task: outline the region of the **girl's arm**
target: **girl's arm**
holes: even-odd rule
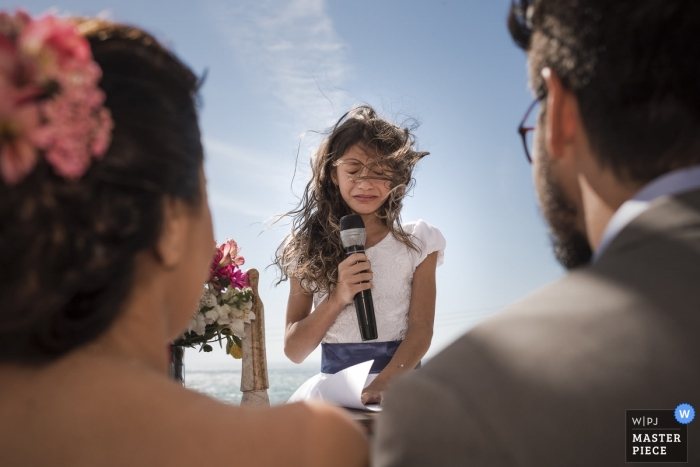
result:
[[[387,366],[363,392],[361,401],[365,404],[381,402],[382,393],[391,380],[400,374],[414,369],[429,348],[432,341],[436,296],[436,285],[435,274],[437,263],[438,252],[433,252],[416,268],[413,278],[407,334]]]
[[[301,363],[317,347],[344,307],[353,301],[354,297],[358,292],[372,288],[372,273],[365,255],[357,253],[350,256],[340,263],[338,270],[339,283],[312,313],[313,296],[304,292],[298,279],[292,277],[287,309],[284,348],[286,356],[295,363]]]

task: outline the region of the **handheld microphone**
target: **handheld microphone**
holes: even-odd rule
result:
[[[345,216],[340,219],[340,232],[341,242],[346,252],[347,256],[357,253],[365,253],[366,231],[364,223],[360,215],[354,214]],[[375,315],[372,298],[370,290],[363,290],[355,295],[354,300],[362,341],[378,339],[378,336]]]

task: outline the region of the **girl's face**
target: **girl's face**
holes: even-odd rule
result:
[[[354,145],[336,162],[331,174],[332,180],[339,188],[342,197],[351,210],[358,214],[370,214],[379,210],[388,196],[391,189],[390,172],[380,165],[377,157],[370,157],[360,145]]]

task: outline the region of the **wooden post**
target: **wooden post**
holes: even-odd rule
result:
[[[252,310],[256,318],[249,324],[245,324],[245,336],[242,340],[242,372],[240,389],[243,393],[241,405],[258,406],[270,406],[267,390],[269,388],[265,342],[264,307],[258,292],[259,273],[255,268],[247,271],[249,283],[254,295]]]

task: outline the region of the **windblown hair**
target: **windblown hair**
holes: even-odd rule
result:
[[[154,247],[161,232],[164,198],[169,197],[183,200],[195,209],[202,204],[200,174],[203,157],[196,107],[199,80],[189,69],[150,35],[138,29],[93,19],[77,20],[79,30],[89,40],[94,59],[104,72],[100,84],[106,95],[105,106],[110,110],[114,123],[111,144],[103,159],[94,162],[80,180],[71,181],[55,174],[43,157],[28,177],[14,187],[0,183],[0,360],[30,364],[50,361],[96,338],[110,326],[119,313],[133,285],[135,255]]]
[[[337,284],[339,264],[346,256],[340,240],[339,229],[340,218],[353,213],[341,196],[339,189],[332,181],[331,174],[337,163],[353,146],[359,145],[370,158],[377,157],[375,163],[391,187],[388,197],[377,213],[394,237],[409,248],[418,250],[410,235],[402,229],[400,217],[403,199],[414,185],[413,170],[418,161],[429,153],[415,150],[416,141],[412,132],[416,127],[403,128],[380,118],[370,106],[364,105],[353,108],[339,119],[335,125],[326,132],[327,136],[314,155],[311,162],[312,176],[296,209],[284,214],[292,219],[292,231],[281,245],[274,263],[282,271],[278,284],[291,276],[299,280],[304,291],[308,293],[328,293]],[[361,178],[373,178],[369,175]]]
[[[547,91],[540,72],[547,66],[560,78],[565,88],[576,95],[583,123],[592,147],[602,164],[609,167],[622,179],[645,183],[671,170],[700,164],[700,59],[700,41],[697,34],[700,29],[700,2],[693,0],[517,0],[512,2],[508,23],[511,34],[518,45],[528,51],[531,88],[540,97]]]

